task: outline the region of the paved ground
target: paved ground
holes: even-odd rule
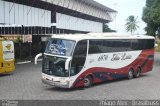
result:
[[[153,71],[149,73],[142,76],[142,77],[131,80],[123,79],[124,80],[119,80],[96,85],[88,89],[81,89],[67,90],[56,88],[54,88],[50,86],[42,84],[41,79],[41,63],[38,64],[40,65],[35,65],[32,63],[21,65],[17,65],[16,67],[16,71],[12,75],[8,75],[0,76],[0,100],[3,99],[20,100],[18,99],[29,100],[92,100],[111,99],[109,100],[118,99],[122,100],[127,99],[159,99],[160,101],[160,53],[156,53],[154,67]]]

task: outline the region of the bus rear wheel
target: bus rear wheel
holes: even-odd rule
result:
[[[138,68],[135,75],[133,76],[136,78],[140,77],[141,73],[141,68]]]
[[[128,73],[128,79],[132,79],[134,75],[134,73],[133,69],[130,69]]]
[[[84,87],[88,88],[88,87],[92,86],[93,82],[93,80],[91,76],[88,76],[84,78]]]

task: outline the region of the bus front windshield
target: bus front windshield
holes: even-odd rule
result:
[[[60,39],[50,39],[48,42],[47,46],[46,47],[45,53],[56,55],[67,56],[71,56],[72,54],[73,48],[74,50],[75,41]]]
[[[49,75],[53,75],[59,77],[68,77],[69,75],[69,71],[67,70],[65,70],[65,63],[67,59],[67,58],[56,57],[54,56],[49,56],[45,55],[44,58],[43,63],[43,67],[42,72],[45,73]]]
[[[50,54],[48,55],[44,55],[43,64],[43,73],[45,73],[49,75],[53,75],[59,77],[68,77],[69,75],[69,74],[68,70],[65,70],[65,63],[67,59],[67,57],[71,57],[72,55],[73,50],[76,42],[75,41],[60,39],[55,39],[51,38],[53,39],[49,39],[48,43],[46,47],[45,53]],[[54,56],[49,56],[49,55],[53,55]]]

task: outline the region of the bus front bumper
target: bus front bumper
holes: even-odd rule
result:
[[[61,83],[63,82],[59,82],[51,81],[43,78],[41,79],[43,83],[49,85],[58,87],[63,88],[71,88],[69,86],[69,82],[65,82]]]

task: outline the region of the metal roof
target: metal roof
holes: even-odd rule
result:
[[[114,10],[94,0],[41,0],[41,1],[50,3],[62,7],[75,11],[85,14],[95,17],[97,17],[101,19],[107,20],[108,21],[112,21],[111,15],[109,14],[113,14],[118,12]],[[107,3],[107,0],[106,1]]]
[[[82,1],[86,1],[91,4],[104,10],[107,12],[118,12],[114,10],[98,2],[94,0],[84,0]]]

